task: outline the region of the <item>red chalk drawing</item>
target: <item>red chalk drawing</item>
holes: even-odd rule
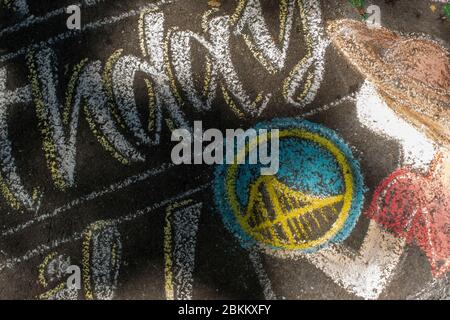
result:
[[[438,277],[450,270],[450,160],[448,156],[444,161],[440,155],[428,174],[424,175],[413,171],[407,168],[402,168],[394,172],[380,184],[375,192],[371,206],[366,215],[373,219],[395,235],[404,238],[409,243],[418,245],[425,253],[430,262],[434,278]]]

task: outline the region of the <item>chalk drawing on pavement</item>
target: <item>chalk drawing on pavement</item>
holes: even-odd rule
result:
[[[192,200],[187,200],[170,205],[167,209],[164,231],[164,247],[165,269],[165,291],[167,300],[191,300],[193,292],[193,274],[195,265],[196,241],[198,230],[199,219],[201,213],[202,203],[196,203]]]
[[[366,299],[377,299],[389,284],[403,256],[406,243],[405,239],[397,237],[381,227],[375,221],[371,221],[362,245],[359,249],[355,250],[342,245],[335,245],[311,254],[283,250],[275,251],[266,249],[267,253],[284,259],[288,258],[295,259],[306,259],[348,291]],[[375,133],[398,142],[402,151],[398,163],[398,167],[407,166],[420,172],[426,172],[434,159],[435,149],[433,142],[390,109],[372,84],[366,81],[356,95],[355,104],[358,118],[362,125]],[[352,272],[348,272],[350,265]]]
[[[306,260],[323,272],[335,282],[347,291],[365,299],[377,299],[390,282],[399,263],[404,251],[405,241],[396,237],[382,228],[376,222],[371,221],[363,242],[360,248],[355,250],[342,244],[335,244],[314,253],[305,253],[297,251],[281,250],[276,251],[272,250],[266,250],[266,253],[282,259],[302,260]]]
[[[259,129],[280,128],[280,170],[276,176],[260,176],[256,165],[222,165],[217,167],[215,182],[215,202],[225,225],[237,238],[243,247],[250,248],[256,245],[273,249],[301,250],[311,252],[324,247],[329,244],[342,242],[351,232],[361,212],[365,189],[359,166],[348,146],[332,131],[324,127],[307,121],[287,119],[280,119],[255,126]],[[261,141],[251,141],[247,150],[239,150],[238,157],[243,157]]]
[[[375,192],[370,210],[366,214],[397,236],[405,239],[410,244],[416,244],[424,251],[430,262],[434,278],[441,276],[450,270],[450,237],[448,230],[450,219],[450,205],[449,178],[450,158],[437,160],[427,175],[416,173],[406,168],[402,168],[394,172],[381,183]]]
[[[251,262],[258,279],[263,291],[264,297],[267,300],[276,300],[277,297],[272,288],[271,281],[264,267],[262,260],[262,254],[254,249],[250,249],[249,256]]]
[[[12,270],[17,266],[63,246],[67,244],[83,240],[85,236],[85,232],[75,232],[69,236],[60,238],[52,241],[43,243],[30,249],[24,255],[8,258],[7,260],[0,264],[0,273],[6,269]],[[172,197],[153,204],[141,210],[124,215],[116,219],[111,221],[111,224],[117,226],[127,223],[133,222],[140,217],[153,213],[157,210],[181,201],[209,188],[211,184],[207,183]],[[80,199],[71,205],[75,206],[80,203]],[[68,210],[67,206],[64,210]]]
[[[29,13],[29,9],[28,5],[27,0],[0,0],[0,5],[2,5],[8,9],[11,10],[17,14],[21,17],[26,17]]]
[[[2,168],[0,175],[0,191],[11,207],[17,210],[38,211],[44,195],[39,192],[39,187],[30,188],[20,177],[9,137],[7,118],[11,106],[18,103],[34,104],[42,137],[42,143],[48,167],[56,187],[64,192],[76,186],[77,136],[81,117],[85,117],[91,131],[105,151],[124,165],[139,163],[148,160],[141,151],[141,146],[158,147],[164,122],[170,131],[176,128],[190,128],[190,122],[183,111],[187,102],[197,111],[210,111],[220,91],[229,109],[240,118],[258,117],[267,107],[274,93],[261,91],[251,96],[234,63],[230,43],[233,37],[244,37],[250,53],[265,65],[279,73],[289,73],[284,82],[282,95],[290,105],[305,106],[314,100],[323,77],[324,69],[324,54],[329,42],[324,39],[320,5],[316,1],[306,0],[302,1],[284,0],[280,2],[279,33],[279,45],[269,37],[269,29],[259,0],[240,1],[233,15],[216,15],[217,10],[207,10],[202,19],[203,33],[181,30],[175,27],[166,26],[166,17],[160,7],[174,1],[163,1],[126,12],[121,15],[84,24],[80,32],[66,32],[0,56],[0,63],[5,64],[25,58],[25,63],[29,70],[29,85],[11,91],[6,90],[7,74],[7,64],[0,69],[0,88],[4,87],[0,94],[0,136]],[[100,61],[83,59],[72,67],[66,88],[61,89],[59,83],[65,83],[64,79],[59,79],[60,60],[55,45],[77,36],[139,15],[139,39],[142,57],[126,54],[122,48],[114,51],[104,64]],[[290,46],[293,24],[296,11],[300,17],[306,50],[306,54],[291,72],[284,70]],[[143,122],[136,103],[135,82],[137,73],[144,73],[148,97],[148,122]],[[190,54],[194,45],[205,52],[204,76],[202,90],[196,88],[193,66],[196,62]],[[39,17],[33,17],[4,30],[0,37],[46,21],[61,14],[61,8]],[[81,2],[81,6],[93,6],[101,0]],[[254,19],[249,16],[255,12]]]
[[[279,2],[279,32],[278,39],[279,45],[273,40],[263,16],[262,6],[260,0],[240,0],[235,12],[232,17],[236,24],[234,33],[242,36],[247,46],[253,55],[269,73],[274,74],[283,70],[286,64],[287,54],[290,44],[290,38],[294,21],[295,13],[298,12],[301,22],[306,52],[283,83],[283,95],[287,102],[298,107],[304,107],[314,100],[323,78],[324,72],[324,61],[325,53],[328,43],[324,36],[320,5],[317,1],[303,0],[299,1],[291,0],[283,0]]]
[[[83,282],[86,299],[92,299],[109,300],[113,298],[118,282],[119,273],[121,262],[122,248],[121,237],[116,225],[110,221],[99,221],[89,226],[85,232],[82,247],[82,260]]]
[[[48,290],[37,297],[41,300],[72,300],[77,298],[78,294],[77,290],[67,288],[66,281],[67,276],[66,271],[71,264],[71,260],[69,256],[59,254],[56,252],[52,252],[45,257],[43,261],[39,266],[38,271],[38,281],[41,286]],[[51,289],[48,289],[49,285],[57,281],[60,282]]]
[[[424,250],[431,263],[432,271],[435,276],[441,276],[448,270],[450,253],[448,246],[449,240],[445,238],[445,225],[450,222],[448,214],[448,204],[450,197],[447,192],[449,183],[448,178],[448,160],[445,149],[441,149],[428,138],[395,113],[382,99],[377,92],[374,86],[366,81],[358,95],[357,110],[359,121],[365,126],[381,135],[395,139],[400,145],[403,151],[398,163],[398,169],[380,183],[373,197],[371,208],[366,214],[401,238],[406,239],[408,243],[415,243]],[[419,231],[418,223],[423,227]]]
[[[18,103],[33,104],[37,112],[47,163],[56,187],[64,191],[76,186],[76,147],[77,120],[83,113],[93,134],[104,149],[124,165],[147,160],[140,151],[142,146],[159,146],[164,121],[170,130],[177,126],[190,126],[184,114],[187,104],[197,111],[211,111],[215,105],[214,100],[221,92],[226,103],[239,118],[256,118],[264,111],[272,97],[272,92],[246,90],[246,84],[239,78],[239,68],[232,64],[231,37],[242,37],[249,52],[270,75],[285,72],[287,56],[290,47],[295,15],[299,12],[307,53],[282,83],[283,98],[292,105],[303,107],[313,101],[322,81],[324,70],[324,55],[329,42],[323,36],[321,12],[318,1],[280,0],[279,33],[275,41],[264,18],[260,0],[241,0],[232,16],[216,16],[217,10],[210,10],[202,20],[203,34],[167,26],[164,14],[155,4],[87,24],[81,33],[139,16],[139,39],[142,53],[139,57],[128,54],[123,49],[115,50],[105,62],[83,60],[74,65],[65,91],[54,94],[59,82],[66,83],[65,79],[58,79],[59,55],[55,45],[75,35],[67,33],[0,56],[0,93],[0,189],[9,206],[17,210],[25,209],[37,212],[43,196],[37,187],[29,186],[16,166],[6,123],[10,106]],[[254,180],[249,183],[235,181],[235,190],[247,190],[248,198],[242,201],[240,192],[234,192],[243,212],[253,212],[252,222],[247,221],[247,235],[252,233],[253,245],[237,234],[244,246],[249,248],[249,256],[267,299],[276,298],[261,262],[261,251],[284,258],[291,257],[307,259],[349,291],[365,298],[376,298],[388,284],[408,239],[397,238],[379,227],[380,221],[372,221],[362,248],[353,253],[341,243],[352,229],[359,213],[353,219],[347,218],[341,229],[327,236],[320,234],[320,226],[329,229],[324,222],[328,216],[320,214],[298,224],[280,221],[280,227],[273,227],[266,235],[255,227],[257,220],[273,212],[281,216],[297,205],[304,208],[306,203],[317,204],[321,207],[339,212],[339,208],[344,206],[345,193],[319,192],[311,196],[286,179],[287,174],[283,177],[243,177]],[[32,248],[22,256],[12,257],[0,265],[0,270],[10,268],[76,240],[83,243],[83,268],[87,260],[90,266],[83,275],[90,286],[86,298],[107,299],[114,297],[120,263],[120,235],[115,227],[160,207],[180,201],[184,196],[199,191],[193,190],[110,222],[100,222],[91,226],[85,231]],[[192,297],[192,271],[194,267],[195,245],[201,204],[183,201],[168,208],[166,229],[170,235],[164,243],[170,245],[171,277],[172,288],[166,289],[167,298],[188,299]],[[395,136],[404,151],[398,165],[410,165],[421,172],[416,181],[429,181],[431,176],[442,177],[430,165],[437,148],[406,122],[405,134]],[[34,216],[27,222],[2,230],[1,237],[24,230],[101,195],[103,190],[51,211]],[[15,90],[6,89],[7,63],[23,56],[30,70],[29,84]],[[47,291],[57,279],[57,265],[71,258],[54,252],[45,258],[39,269],[39,282]],[[143,74],[148,96],[148,121],[144,120],[137,110],[133,83],[137,73]],[[42,22],[59,14],[57,9],[41,17],[28,17],[16,25],[0,31],[0,37]],[[190,50],[195,47],[205,53],[204,76],[198,89]],[[359,95],[357,111],[359,120],[370,129],[389,136],[390,132],[378,123],[370,123],[364,112],[370,112]],[[44,293],[43,298],[75,298],[75,293],[65,291],[62,284]],[[365,83],[362,91],[377,90],[386,101],[398,92],[382,92],[379,85],[371,79],[377,88]],[[446,259],[434,259],[427,251],[436,275],[446,266]],[[320,142],[287,135],[285,143],[290,147],[290,140],[303,140],[320,149]],[[190,238],[189,248],[177,245],[177,234]],[[415,152],[412,132],[421,136]],[[325,238],[323,243],[308,242],[308,237]],[[335,156],[334,172],[343,171]],[[346,274],[344,264],[355,269],[354,273]],[[116,184],[108,193],[122,189],[123,184]],[[403,125],[395,113],[391,123]],[[101,1],[86,1],[80,3],[89,6]],[[433,130],[425,130],[433,139],[437,140]],[[188,261],[177,261],[177,256],[189,257]],[[183,270],[181,278],[176,279],[177,269]],[[193,222],[180,227],[185,218]],[[344,173],[340,179],[345,187],[346,177]],[[27,5],[25,0],[17,1],[7,1]],[[92,106],[100,101],[99,110]],[[369,97],[377,100],[376,92]],[[162,0],[158,5],[172,2]]]
[[[333,43],[355,68],[369,80],[386,102],[396,113],[436,142],[437,144],[449,147],[450,143],[450,117],[449,113],[450,101],[450,54],[444,43],[425,35],[408,36],[396,33],[384,27],[376,28],[370,28],[361,22],[343,19],[331,23],[328,30]]]
[[[48,254],[38,268],[38,281],[43,288],[48,288],[50,283],[59,281],[60,283],[44,293],[39,295],[39,299],[46,300],[69,300],[77,299],[81,296],[89,300],[95,299],[104,300],[108,300],[113,299],[117,287],[122,253],[122,245],[119,232],[116,225],[110,221],[97,221],[86,228],[82,236],[76,236],[82,240],[81,252],[82,254],[81,270],[82,276],[82,285],[82,293],[76,288],[71,288],[67,286],[68,268],[71,264],[71,257],[66,255],[62,255],[55,252]]]
[[[373,122],[364,118],[372,112],[378,113],[378,118],[385,117],[392,109],[388,125],[395,121],[400,127],[395,137],[403,142],[404,159],[408,167],[402,166],[381,182],[374,195],[371,207],[367,215],[397,236],[417,245],[424,251],[430,262],[433,276],[441,276],[448,271],[450,264],[450,251],[448,234],[450,194],[448,192],[450,185],[449,173],[450,119],[449,109],[450,105],[450,53],[443,43],[426,36],[404,36],[384,28],[370,29],[360,23],[346,20],[332,22],[329,28],[330,35],[335,45],[356,68],[371,81],[362,88],[363,96],[368,96],[373,100],[382,99],[388,107],[376,110],[368,106],[368,102],[362,102],[358,108],[358,115],[362,123]],[[375,130],[383,132],[387,129],[381,125],[374,125]],[[418,131],[434,142],[427,141]],[[418,166],[422,172],[414,172]]]

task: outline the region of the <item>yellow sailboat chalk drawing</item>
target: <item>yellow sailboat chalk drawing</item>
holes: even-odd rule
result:
[[[322,198],[308,195],[291,189],[272,176],[261,176],[253,185],[250,190],[250,200],[244,217],[240,219],[244,229],[249,230],[250,235],[262,243],[275,246],[283,246],[287,243],[300,243],[307,246],[319,236],[323,236],[338,216],[338,208],[341,207],[344,199],[344,195],[333,196]],[[315,226],[313,233],[311,225]]]

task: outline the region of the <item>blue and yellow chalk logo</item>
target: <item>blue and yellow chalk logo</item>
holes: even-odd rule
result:
[[[260,176],[260,165],[243,164],[223,165],[218,166],[215,173],[215,203],[227,228],[238,238],[243,247],[247,248],[257,245],[273,249],[302,250],[310,253],[329,244],[341,242],[348,236],[354,227],[362,209],[365,188],[359,165],[348,146],[331,130],[317,124],[302,120],[288,119],[279,119],[257,125],[255,129],[279,129],[280,168],[276,176]],[[256,139],[249,142],[245,150],[237,150],[238,157],[246,155],[262,141]]]

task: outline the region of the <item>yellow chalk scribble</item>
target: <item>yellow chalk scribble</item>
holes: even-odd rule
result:
[[[56,252],[52,252],[54,253],[51,253],[45,257],[43,262],[39,265],[38,270],[38,280],[41,285],[45,288],[49,286],[48,285],[47,280],[45,275],[46,269],[49,263],[56,257],[57,253]]]
[[[64,191],[67,187],[64,179],[60,174],[59,166],[57,158],[56,149],[50,129],[50,125],[47,120],[46,111],[43,95],[39,81],[38,74],[35,62],[35,52],[33,51],[26,56],[29,72],[29,74],[35,107],[38,119],[38,126],[43,136],[43,147],[44,151],[52,178],[56,187]]]

